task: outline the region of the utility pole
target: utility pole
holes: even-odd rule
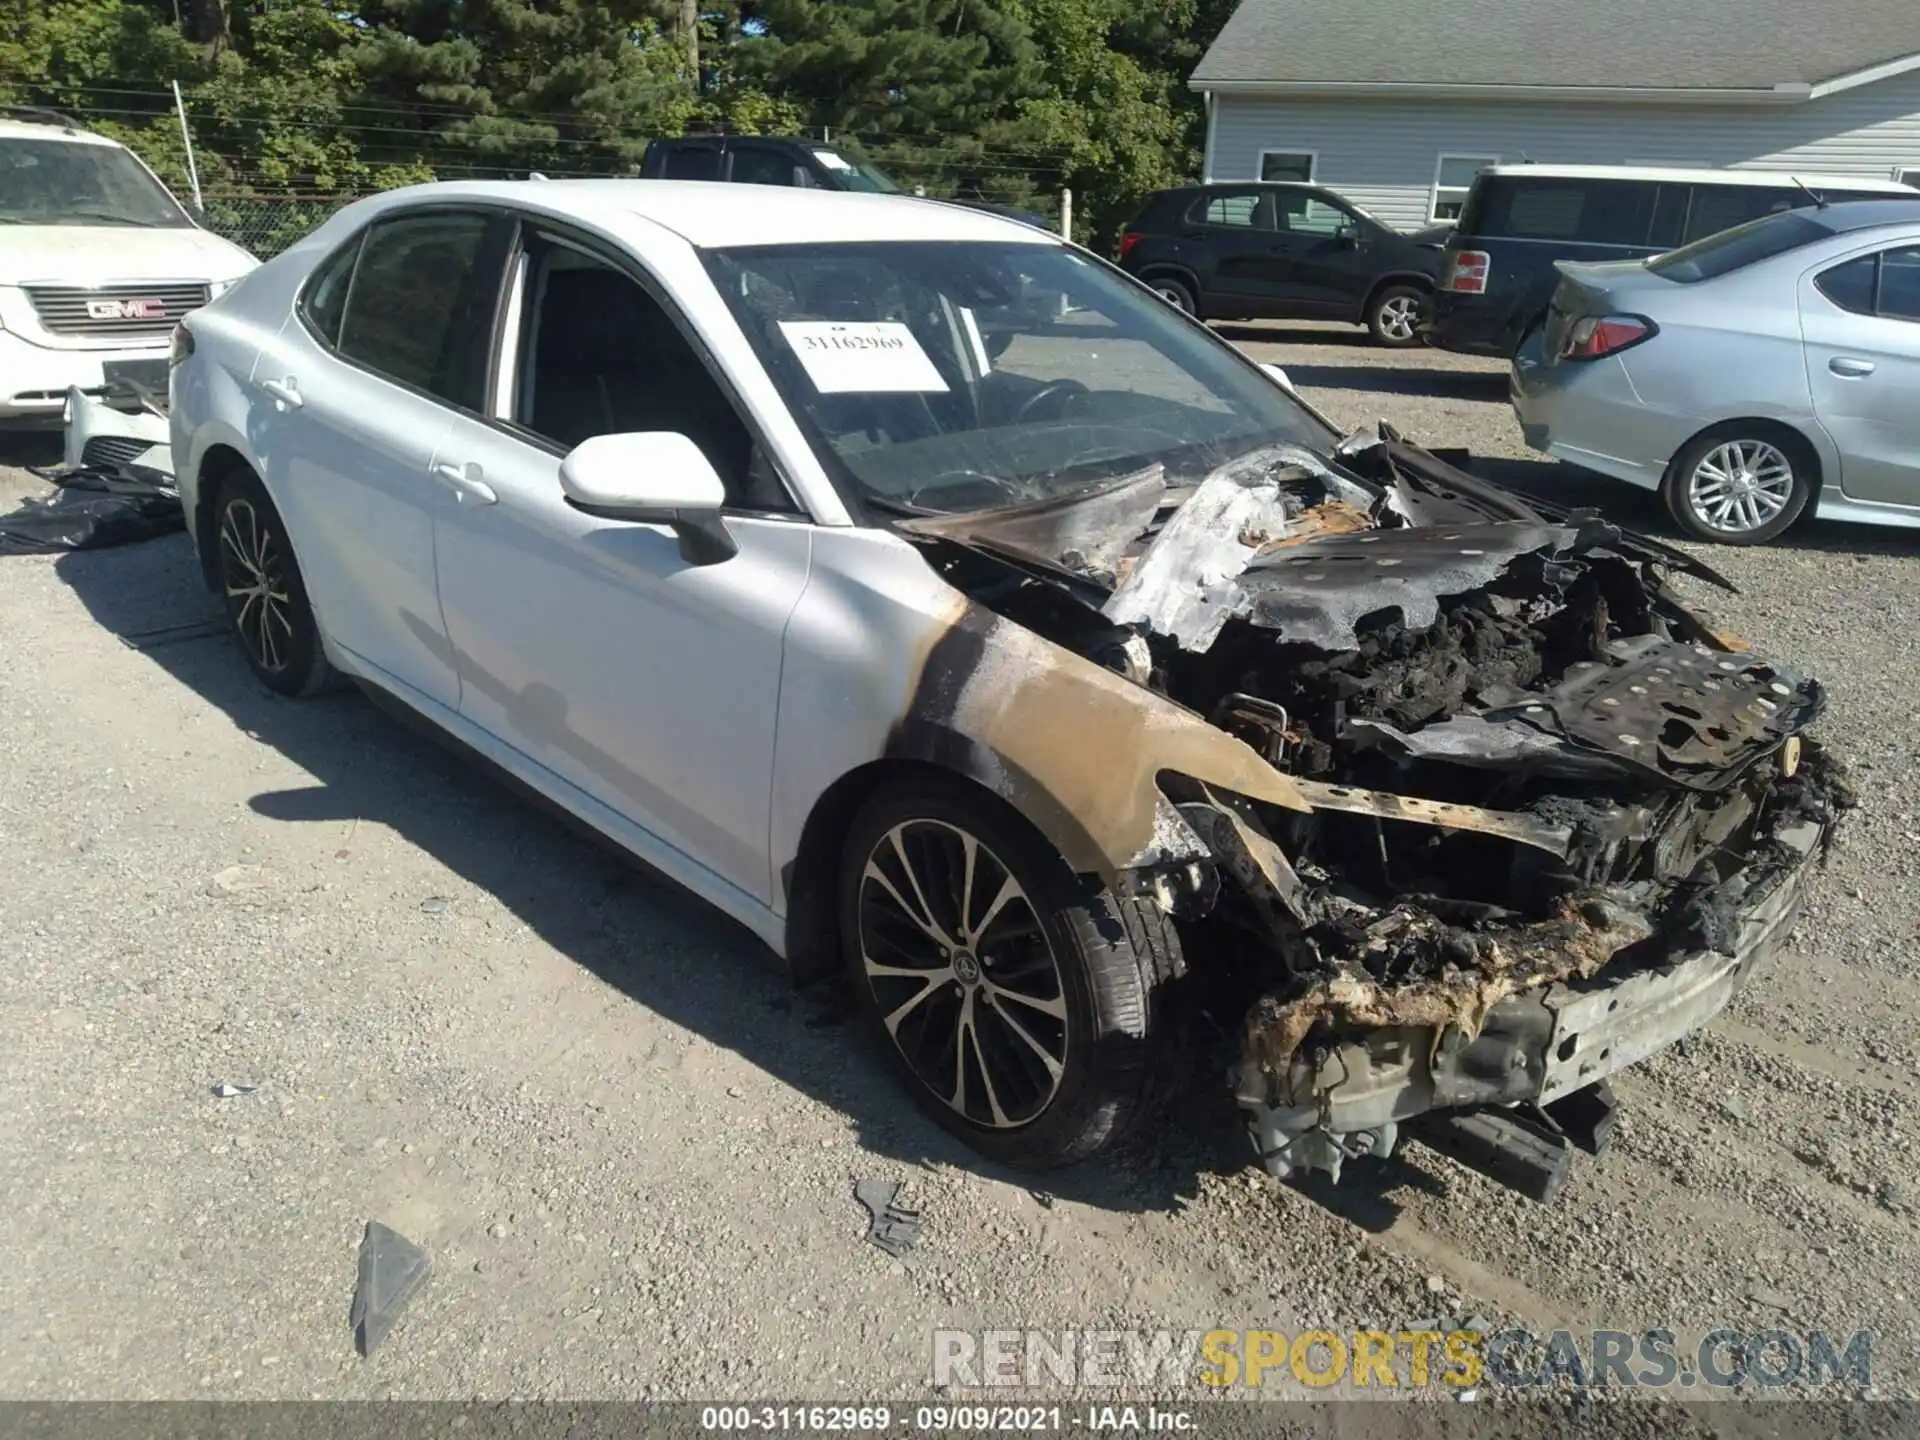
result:
[[[181,131],[195,214],[204,214],[203,198],[182,93],[177,80],[171,82]]]
[[[700,11],[699,0],[680,0],[679,28],[686,51],[689,68],[696,90],[698,89],[700,72],[699,33]]]

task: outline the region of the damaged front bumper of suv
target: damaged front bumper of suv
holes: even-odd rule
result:
[[[1189,982],[1240,1028],[1231,1084],[1263,1162],[1276,1175],[1324,1169],[1419,1138],[1543,1199],[1557,1191],[1571,1146],[1598,1149],[1611,1115],[1607,1077],[1671,1044],[1715,1015],[1792,925],[1803,875],[1854,798],[1840,763],[1803,734],[1825,705],[1818,682],[1745,650],[1683,606],[1664,580],[1674,570],[1732,588],[1689,556],[1585,515],[1520,501],[1383,432],[1324,456],[1282,445],[1237,458],[1183,488],[1156,469],[1074,498],[900,525],[974,602],[1178,706],[1251,749],[1275,784],[1262,796],[1161,763],[1154,832],[1115,880],[1143,888],[1178,919]]]

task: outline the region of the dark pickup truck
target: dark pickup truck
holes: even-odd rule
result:
[[[743,183],[873,193],[909,193],[876,168],[826,143],[788,137],[705,135],[650,141],[642,161],[642,178]],[[954,198],[945,202],[1000,215],[1042,229],[1051,228],[1044,217],[1034,212],[986,201]]]

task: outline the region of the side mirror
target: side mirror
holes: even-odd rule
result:
[[[1345,225],[1336,230],[1336,239],[1339,244],[1348,248],[1357,248],[1361,242],[1361,236],[1358,228],[1352,225]]]
[[[1296,393],[1293,384],[1284,369],[1277,365],[1263,362],[1260,367],[1267,375],[1290,394]]]
[[[664,431],[602,435],[585,440],[563,458],[558,476],[566,503],[586,514],[617,521],[668,525],[677,533],[681,556],[694,565],[714,564],[733,557],[739,550],[720,513],[725,500],[725,486],[705,454],[684,434]]]

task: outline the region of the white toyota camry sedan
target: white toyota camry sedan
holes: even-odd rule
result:
[[[431,185],[358,202],[180,326],[171,362],[173,453],[196,547],[253,672],[290,698],[345,678],[414,714],[743,922],[808,980],[842,972],[911,1091],[944,1123],[1002,1161],[1045,1166],[1088,1156],[1143,1107],[1183,1010],[1222,1019],[1220,1067],[1270,1170],[1327,1169],[1415,1138],[1546,1198],[1576,1149],[1604,1145],[1613,1102],[1604,1080],[1715,1014],[1790,925],[1806,864],[1851,798],[1840,765],[1804,734],[1824,703],[1818,682],[1725,640],[1665,587],[1670,570],[1718,579],[1679,551],[1480,483],[1384,427],[1343,437],[1263,369],[1099,259],[1023,225],[925,200],[640,180]]]

